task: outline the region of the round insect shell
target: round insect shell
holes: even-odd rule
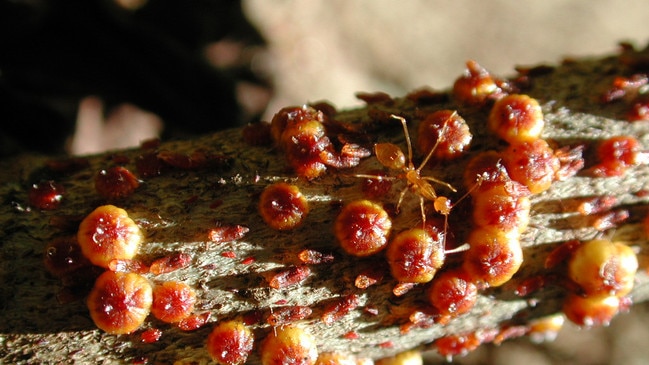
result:
[[[91,265],[88,259],[83,255],[75,237],[60,237],[48,242],[45,249],[44,260],[45,267],[49,272],[58,277],[63,277],[72,273],[81,268],[86,267]]]
[[[213,329],[207,339],[206,347],[210,356],[217,364],[224,365],[237,365],[244,364],[253,350],[254,344],[254,336],[251,330],[242,321],[236,320],[220,321]]]
[[[641,146],[637,139],[632,136],[616,136],[605,140],[600,144],[597,151],[598,157],[600,162],[593,169],[596,176],[608,177],[613,176],[620,176],[631,166],[641,163],[646,163],[647,158],[645,153],[640,150]]]
[[[481,194],[483,190],[489,189],[492,184],[502,184],[511,181],[509,175],[502,162],[502,155],[496,151],[490,150],[481,152],[474,156],[467,165],[464,171],[463,178],[466,189],[470,192],[471,196],[475,196]]]
[[[579,326],[586,327],[603,326],[607,326],[615,315],[619,312],[621,301],[619,297],[615,296],[585,297],[575,294],[569,294],[564,303],[563,308],[563,312],[569,320]]]
[[[114,199],[123,198],[133,194],[135,190],[139,187],[139,181],[131,171],[122,166],[115,166],[104,170],[99,171],[95,178],[95,188],[98,193],[105,198],[110,199]]]
[[[465,313],[472,309],[476,302],[478,290],[477,286],[471,281],[470,276],[465,273],[461,268],[451,270],[442,272],[435,277],[428,292],[428,297],[429,301],[442,315],[455,316]]]
[[[520,183],[513,181],[499,184],[490,184],[480,189],[480,194],[473,195],[473,220],[475,225],[479,227],[491,227],[506,231],[516,230],[522,232],[526,229],[529,222],[531,203],[529,197],[529,190]]]
[[[367,200],[358,200],[350,203],[343,207],[336,219],[334,227],[335,235],[342,248],[350,255],[362,257],[374,254],[382,250],[386,247],[392,224],[391,220],[388,214],[381,205]]]
[[[171,323],[176,323],[186,318],[192,313],[196,299],[196,293],[190,286],[182,282],[173,281],[169,281],[153,287],[153,300],[151,312],[155,317],[164,322]]]
[[[551,185],[560,166],[559,160],[554,154],[554,152],[543,139],[538,139],[519,143],[512,143],[502,154],[503,158],[503,162],[511,178],[516,181],[526,186],[533,195],[547,190]]]
[[[333,149],[329,139],[326,135],[324,126],[321,122],[314,120],[303,121],[299,124],[289,124],[282,134],[281,144],[286,153],[287,160],[294,169],[298,175],[308,179],[312,179],[319,176],[326,171],[325,161],[322,157],[322,152]]]
[[[423,365],[423,359],[420,351],[413,350],[407,351],[396,354],[396,355],[380,359],[375,362],[375,365]]]
[[[317,345],[314,337],[303,329],[300,326],[288,326],[278,327],[271,331],[261,345],[261,361],[262,365],[282,365],[286,364],[303,365],[313,365],[317,362],[318,354]]]
[[[487,70],[471,59],[467,64],[467,68],[464,74],[454,82],[452,93],[454,97],[461,103],[471,105],[480,105],[485,103],[490,96],[497,94],[501,91],[496,82]]]
[[[123,260],[132,259],[135,255],[143,239],[143,234],[137,225],[129,216],[125,210],[112,205],[105,205],[97,208],[87,216],[83,220],[80,224],[77,235],[78,242],[84,256],[90,260],[93,264],[105,268],[109,268],[111,260]]]
[[[336,352],[326,352],[324,353],[320,353],[317,360],[315,365],[357,365],[355,357],[351,355],[346,353]]]
[[[565,321],[565,315],[560,313],[537,319],[531,321],[529,327],[528,335],[533,343],[538,343],[555,340],[563,326]]]
[[[523,255],[521,246],[519,240],[519,235],[517,231],[506,232],[496,228],[475,228],[466,239],[470,247],[465,253],[462,267],[470,277],[470,281],[482,286],[493,287],[499,286],[510,280],[520,267],[523,261]]]
[[[539,138],[544,127],[544,122],[542,110],[537,100],[526,95],[518,94],[510,94],[496,101],[490,113],[488,120],[488,125],[489,129],[502,139],[510,143],[522,142],[534,140]]]
[[[578,284],[587,296],[625,296],[632,290],[638,265],[637,257],[632,248],[620,242],[613,242],[608,240],[598,239],[585,242],[578,246],[571,256],[568,266],[568,274],[571,280]]]
[[[472,139],[472,135],[466,122],[456,111],[448,110],[439,110],[427,116],[419,125],[417,142],[420,153],[425,154],[434,149],[433,156],[438,159],[451,160],[459,157],[468,149]]]
[[[313,120],[322,122],[323,118],[323,114],[316,110],[307,106],[298,107],[294,106],[286,107],[282,109],[274,115],[271,121],[271,127],[270,125],[272,139],[277,143],[281,145],[282,135],[285,130],[293,125],[298,124],[306,120]]]
[[[425,283],[431,281],[437,271],[443,266],[445,258],[445,249],[442,242],[435,242],[429,234],[424,229],[418,228],[403,231],[396,235],[390,243],[388,247],[386,256],[391,270],[392,276],[397,280],[401,282],[412,283]]]
[[[110,334],[126,334],[134,332],[143,324],[150,311],[152,303],[152,289],[147,279],[138,274],[107,271],[98,277],[87,299],[87,305],[92,319],[97,327]]]
[[[30,206],[43,210],[53,210],[59,207],[65,194],[65,188],[60,184],[53,181],[43,181],[36,184],[33,184],[29,191],[28,196]]]
[[[264,222],[274,229],[281,231],[290,230],[299,226],[306,217],[309,211],[309,207],[307,199],[301,192],[297,186],[281,182],[273,184],[265,188],[260,197],[258,208]]]

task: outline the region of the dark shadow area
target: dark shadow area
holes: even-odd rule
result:
[[[48,153],[62,153],[65,140],[73,132],[79,99],[91,95],[101,97],[109,108],[122,103],[131,103],[160,116],[164,122],[164,137],[185,137],[241,125],[257,117],[245,114],[237,98],[237,84],[242,81],[269,88],[268,82],[251,70],[249,56],[239,54],[235,62],[218,68],[209,63],[205,55],[205,46],[224,40],[239,44],[250,53],[250,47],[263,47],[265,40],[244,15],[239,1],[150,1],[139,9],[131,10],[120,7],[112,0],[34,1],[17,1],[1,0],[0,6],[0,114],[3,118],[0,134],[3,148],[0,157],[27,150]]]

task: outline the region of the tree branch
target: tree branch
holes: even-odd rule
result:
[[[449,322],[403,331],[412,311],[427,309],[426,285],[418,285],[399,298],[392,291],[397,282],[390,277],[383,253],[363,260],[343,253],[334,238],[333,223],[343,203],[364,197],[357,174],[368,173],[380,167],[374,156],[365,159],[354,169],[329,169],[324,176],[310,181],[294,176],[282,152],[273,146],[252,146],[244,142],[239,128],[192,140],[162,143],[156,150],[188,155],[200,150],[230,160],[212,159],[208,165],[190,169],[170,167],[159,176],[146,178],[131,197],[106,201],[95,191],[93,180],[97,172],[119,163],[136,172],[136,162],[150,150],[140,149],[111,152],[86,158],[78,169],[52,164],[50,157],[26,156],[2,162],[5,173],[0,177],[2,202],[1,277],[0,359],[7,363],[64,362],[122,362],[147,360],[160,364],[179,360],[200,362],[210,360],[204,344],[213,322],[242,316],[252,321],[258,344],[271,330],[264,317],[284,305],[310,306],[313,313],[299,323],[316,336],[319,351],[345,351],[364,357],[379,358],[414,348],[425,347],[442,336],[528,323],[532,319],[559,312],[567,290],[553,285],[522,298],[514,293],[524,280],[545,273],[544,263],[548,254],[562,243],[573,239],[614,238],[639,249],[641,262],[648,243],[641,222],[648,211],[649,165],[635,166],[621,177],[595,178],[583,173],[554,183],[549,191],[533,196],[530,226],[521,237],[525,260],[517,276],[501,287],[482,290],[474,310]],[[195,331],[184,331],[151,318],[144,326],[163,329],[160,341],[143,344],[139,331],[129,335],[109,335],[95,328],[83,300],[66,301],[65,283],[49,274],[43,265],[44,246],[56,238],[74,234],[79,220],[99,205],[108,203],[123,207],[147,234],[137,258],[146,263],[180,251],[192,255],[191,265],[167,274],[146,276],[154,283],[180,279],[195,288],[199,297],[195,313],[211,313],[210,323]],[[646,147],[649,128],[647,122],[630,123],[623,120],[627,102],[597,103],[597,98],[612,85],[614,76],[631,74],[635,70],[616,56],[602,59],[567,62],[549,71],[529,76],[530,87],[521,91],[542,102],[546,123],[542,137],[563,146],[586,145],[586,165],[596,162],[592,147],[605,138],[620,135],[634,135]],[[455,109],[467,120],[475,139],[469,152],[457,162],[436,165],[429,173],[461,190],[456,195],[441,187],[440,191],[454,201],[467,191],[460,180],[468,160],[483,150],[502,150],[504,146],[486,130],[488,108],[461,106],[448,97],[427,104],[404,98],[371,103],[367,107],[338,113],[334,120],[369,134],[342,131],[370,147],[376,142],[404,143],[399,123],[384,116],[394,113],[411,121],[410,131],[416,130],[416,116],[440,109]],[[300,227],[283,233],[266,226],[258,213],[257,200],[265,187],[280,180],[297,185],[310,203],[310,213]],[[592,227],[593,216],[582,216],[572,208],[582,199],[595,196],[616,196],[617,202],[612,211],[628,209],[630,217],[616,227],[601,232]],[[296,254],[306,248],[333,255],[334,261],[308,265],[312,273],[302,282],[282,289],[270,288],[268,278],[275,273],[301,263]],[[63,203],[56,210],[44,211],[28,207],[29,186],[44,179],[54,180],[66,188]],[[417,195],[407,194],[400,214],[393,218],[393,233],[421,223]],[[350,293],[358,296],[360,305],[330,325],[320,319],[328,307]],[[242,237],[230,242],[212,242],[208,236],[211,229],[239,225],[250,229]],[[377,284],[361,290],[353,284],[358,274],[372,268],[386,273]],[[649,298],[647,274],[639,271],[631,297],[635,303]],[[466,199],[451,212],[451,227],[466,218],[471,205]],[[396,204],[399,191],[396,187],[381,201]],[[450,255],[445,266],[461,263],[462,255]],[[462,239],[470,226],[453,232]],[[255,350],[249,360],[257,364],[260,355]],[[358,338],[345,338],[352,331]]]

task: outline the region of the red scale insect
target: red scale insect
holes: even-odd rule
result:
[[[358,200],[350,203],[345,206],[337,217],[334,226],[334,231],[337,239],[343,249],[350,255],[361,257],[372,255],[384,249],[388,242],[388,237],[391,230],[392,224],[391,220],[387,212],[379,204],[366,200]]]
[[[238,320],[221,321],[214,328],[208,337],[206,346],[211,358],[218,364],[223,365],[237,365],[244,364],[252,352],[254,345],[254,336],[251,330],[242,322]]]
[[[258,208],[264,222],[274,229],[281,231],[290,230],[299,226],[306,217],[309,211],[309,207],[307,199],[301,192],[297,186],[288,184],[283,183],[276,183],[265,188],[259,199]]]
[[[185,283],[173,281],[169,281],[157,286],[153,289],[153,301],[151,309],[152,314],[161,321],[169,323],[174,323],[179,322],[189,316],[193,310],[196,299],[196,294],[194,290]]]
[[[126,334],[134,332],[143,324],[150,311],[153,299],[151,286],[146,278],[134,273],[118,273],[107,271],[97,279],[87,300],[87,304],[92,318],[97,327],[111,334]]]
[[[430,302],[439,312],[443,316],[451,318],[470,311],[476,303],[478,288],[471,280],[470,276],[460,269],[453,269],[442,273],[435,278],[428,292],[428,297]]]
[[[632,166],[636,165],[649,163],[649,153],[641,150],[641,146],[637,139],[631,136],[617,136],[604,140],[599,146],[597,152],[599,159],[599,163],[592,168],[592,171],[595,176],[602,177],[620,176]]]
[[[37,184],[33,184],[28,193],[29,205],[42,210],[53,210],[59,207],[63,199],[65,192],[64,186],[53,181],[43,181]]]
[[[391,271],[393,277],[398,281],[404,283],[425,283],[431,281],[437,271],[443,266],[446,254],[462,251],[466,249],[465,245],[459,247],[453,250],[446,250],[443,241],[435,241],[426,230],[419,228],[413,228],[399,233],[391,242],[388,248],[386,255]]]
[[[187,267],[191,263],[192,257],[191,255],[184,253],[176,253],[156,260],[151,264],[150,268],[150,272],[155,275],[159,275],[161,274],[168,273]]]
[[[325,309],[322,315],[322,320],[326,325],[330,325],[337,321],[360,305],[360,298],[355,294],[351,294],[343,297]]]
[[[108,268],[112,260],[117,259],[132,259],[135,255],[143,239],[143,235],[141,231],[134,221],[130,218],[125,210],[112,205],[105,205],[97,208],[85,217],[79,226],[77,237],[78,242],[84,255],[94,264],[101,267]]]
[[[467,68],[464,75],[463,75],[455,81],[452,92],[454,97],[461,103],[471,105],[480,105],[484,104],[490,99],[495,99],[505,94],[499,85],[499,81],[493,78],[487,70],[471,59],[466,64]]]
[[[311,273],[311,271],[309,267],[305,265],[291,267],[287,270],[279,272],[269,277],[268,282],[270,287],[276,289],[281,289],[290,286],[298,284],[306,280]]]
[[[129,196],[139,187],[139,182],[136,176],[131,171],[124,167],[120,166],[116,166],[105,170],[101,170],[95,177],[95,187],[97,192],[102,196],[108,199],[117,199]]]
[[[267,318],[266,322],[273,327],[286,325],[293,322],[306,318],[312,314],[312,309],[307,306],[299,306],[289,306],[277,308],[272,308],[271,313]]]
[[[286,364],[299,365],[313,365],[317,362],[318,354],[317,345],[314,337],[310,334],[300,327],[294,326],[277,327],[274,331],[270,332],[262,344],[260,352],[261,362],[262,365],[282,365]]]
[[[338,153],[326,133],[324,113],[308,106],[303,107],[288,107],[281,110],[274,116],[271,122],[271,135],[274,141],[285,153],[289,163],[299,176],[309,179],[317,178],[326,172],[328,166],[339,168],[347,168],[357,166],[361,158],[369,156],[368,151],[354,144],[345,143]]]

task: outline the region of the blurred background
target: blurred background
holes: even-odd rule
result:
[[[498,76],[512,75],[514,66],[557,62],[565,56],[595,56],[615,52],[619,41],[628,41],[643,47],[649,38],[645,20],[649,4],[642,0],[628,0],[622,3],[601,0],[471,1],[417,0],[407,1],[385,0],[241,0],[0,0],[0,156],[27,151],[83,154],[136,145],[143,139],[160,134],[164,138],[181,138],[266,119],[282,107],[326,99],[341,109],[361,104],[353,97],[356,91],[384,91],[397,96],[424,85],[440,89],[448,88],[463,70],[467,59],[474,59]]]
[[[498,76],[513,74],[514,66],[558,63],[564,57],[600,56],[616,52],[619,41],[627,41],[644,48],[649,39],[647,20],[649,5],[646,1],[562,0],[507,1],[391,0],[251,0],[233,1],[195,0],[0,0],[0,157],[26,152],[84,154],[137,145],[143,139],[159,136],[164,139],[185,138],[270,118],[281,107],[326,99],[341,109],[361,105],[354,95],[357,91],[384,91],[397,96],[424,85],[437,89],[447,89],[463,70],[466,60],[474,59]],[[512,341],[499,347],[485,347],[457,362],[467,364],[645,364],[649,358],[647,306],[639,305],[630,314],[618,316],[610,328],[580,331],[568,325],[556,341],[536,346],[525,340]],[[443,361],[431,354],[427,361],[432,364]]]

